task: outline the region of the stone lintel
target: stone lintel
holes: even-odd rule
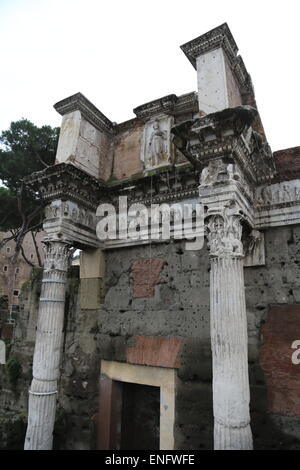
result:
[[[99,130],[110,134],[114,134],[114,124],[97,108],[82,94],[80,92],[75,94],[60,101],[54,105],[56,111],[63,116],[72,112],[76,111],[80,111],[83,117],[93,125]]]

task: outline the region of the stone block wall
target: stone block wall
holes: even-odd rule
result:
[[[182,242],[164,244],[110,251],[106,253],[106,289],[105,302],[99,314],[99,346],[101,359],[131,362],[131,351],[150,338],[172,339],[180,342],[178,357],[178,382],[176,402],[176,447],[184,449],[212,448],[213,425],[212,408],[210,337],[209,326],[209,262],[207,248],[197,252],[186,252]],[[273,364],[271,381],[264,356],[272,353],[268,337],[264,338],[267,319],[272,305],[283,306],[279,313],[280,327],[283,331],[295,331],[293,340],[300,339],[298,296],[300,281],[299,263],[300,227],[292,226],[266,230],[266,266],[244,268],[248,322],[252,425],[255,448],[300,448],[299,433],[300,429],[299,412],[299,403],[295,397],[297,385],[293,376],[299,374],[299,366],[291,364],[292,349],[288,342],[277,354],[282,358]],[[284,392],[288,410],[272,406],[272,386],[289,392],[291,399]],[[293,307],[293,327],[287,326],[291,321],[288,313]],[[281,375],[282,367],[287,371]]]
[[[101,302],[94,306],[83,299],[94,295],[80,286],[90,279],[79,279],[78,267],[73,267],[69,274],[57,416],[54,437],[55,449],[95,449],[97,445],[97,417],[99,406],[99,383],[101,359],[144,365],[176,368],[177,374],[175,436],[175,446],[179,449],[213,449],[212,378],[209,315],[209,274],[210,266],[207,247],[195,252],[186,250],[183,241],[146,246],[108,250],[105,255],[106,270],[102,288]],[[255,449],[300,449],[299,384],[299,366],[291,363],[292,350],[290,342],[300,339],[300,275],[299,271],[300,251],[300,226],[271,228],[265,232],[266,254],[266,266],[244,268],[248,322],[252,426]],[[5,366],[1,366],[1,407],[4,411],[0,427],[2,447],[21,448],[24,437],[33,348],[33,329],[30,317],[36,315],[37,302],[33,302],[31,295],[38,299],[38,288],[33,295],[27,287],[9,357],[18,359],[21,365],[15,391]],[[8,430],[18,427],[19,434]],[[14,442],[10,436],[18,436]]]

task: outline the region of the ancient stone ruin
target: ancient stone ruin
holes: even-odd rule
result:
[[[53,107],[63,116],[55,165],[28,177],[27,184],[47,202],[44,225],[45,262],[42,275],[23,303],[24,327],[14,348],[17,354],[23,348],[28,358],[23,377],[21,395],[12,407],[27,412],[26,385],[31,377],[30,358],[34,349],[25,449],[204,449],[300,449],[300,364],[292,358],[300,338],[300,147],[273,153],[267,141],[256,104],[252,81],[226,23],[180,47],[197,72],[198,91],[179,96],[172,94],[134,108],[135,118],[120,124],[111,121],[79,92],[59,102]],[[101,216],[98,205],[116,208],[117,225],[127,231],[126,213],[118,206],[126,198],[128,206],[149,208],[153,204],[178,205],[171,218],[170,236],[163,239],[164,219],[159,219],[152,235],[147,237],[149,220],[147,209],[135,228],[142,236],[99,237]],[[194,211],[190,214],[190,229],[200,246],[176,237],[182,218],[181,206],[199,207],[204,218],[202,231],[192,232],[196,218]],[[74,249],[80,249],[80,268],[68,269]],[[115,232],[113,222],[107,232]]]

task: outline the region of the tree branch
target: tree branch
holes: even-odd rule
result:
[[[33,148],[33,151],[36,156],[42,165],[46,168],[50,167],[49,166],[49,165],[45,163],[38,152]]]
[[[28,260],[28,258],[26,257],[22,244],[21,247],[20,246],[22,256],[25,261],[28,264],[32,267],[34,267],[34,264]]]

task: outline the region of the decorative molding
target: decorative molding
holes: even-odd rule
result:
[[[198,100],[196,92],[190,92],[192,93],[185,94],[178,97],[175,94],[167,95],[163,97],[144,104],[139,106],[133,110],[134,114],[140,119],[145,120],[157,115],[162,114],[168,115],[169,114],[174,115],[186,112],[198,112]]]
[[[208,115],[204,117],[186,121],[173,127],[170,132],[174,134],[174,143],[177,147],[186,157],[195,166],[202,169],[211,160],[222,158],[226,158],[229,163],[237,163],[243,174],[252,184],[262,183],[271,179],[275,173],[275,167],[272,153],[267,143],[263,142],[262,137],[251,128],[251,125],[257,115],[257,111],[253,108],[249,106],[239,106],[235,108],[230,108],[214,113]]]
[[[199,172],[189,165],[184,167],[178,168],[170,166],[159,169],[160,171],[155,172],[151,175],[146,175],[136,180],[116,183],[108,187],[107,192],[107,196],[112,203],[116,202],[119,196],[123,195],[128,197],[128,203],[142,203],[146,205],[153,203],[159,204],[165,202],[180,200],[187,198],[194,198],[198,196],[199,178]]]
[[[71,164],[67,163],[59,163],[39,172],[34,173],[24,179],[26,186],[36,193],[38,191],[42,199],[46,202],[61,199],[75,201],[90,209],[96,209],[103,195],[106,186],[104,182],[93,177]]]
[[[60,101],[54,105],[55,110],[63,116],[63,115],[79,110],[84,118],[97,128],[99,130],[111,134],[115,134],[115,125],[99,110],[83,95],[80,92],[75,94]]]

